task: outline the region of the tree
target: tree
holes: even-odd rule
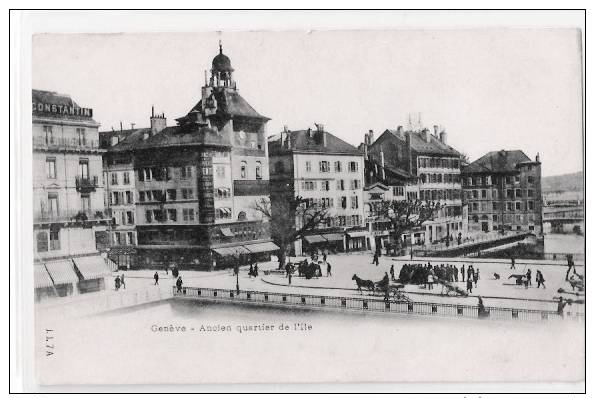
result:
[[[438,202],[434,202],[417,200],[393,200],[391,201],[383,201],[381,205],[382,213],[388,217],[391,221],[395,242],[400,245],[400,238],[403,233],[416,227],[419,227],[426,221],[434,219],[436,212],[445,206]]]
[[[277,201],[272,205],[268,198],[263,198],[257,201],[254,208],[270,221],[271,235],[274,241],[280,248],[278,253],[279,265],[279,269],[283,268],[285,264],[286,255],[289,248],[295,241],[302,238],[309,232],[317,229],[321,223],[325,223],[330,218],[328,210],[325,207],[315,204],[310,200],[298,196],[294,198],[291,197],[285,200]]]

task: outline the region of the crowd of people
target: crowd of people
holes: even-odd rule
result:
[[[427,263],[417,263],[413,264],[407,263],[403,265],[399,273],[397,280],[404,284],[411,284],[424,285],[428,290],[432,290],[434,283],[441,281],[449,282],[449,283],[462,281],[463,282],[467,281],[466,287],[468,294],[472,292],[473,287],[477,287],[478,282],[480,278],[480,271],[478,267],[476,270],[472,264],[467,267],[463,264],[460,268],[456,265],[450,264],[431,265],[431,261]],[[394,268],[391,266],[391,277],[394,281]]]

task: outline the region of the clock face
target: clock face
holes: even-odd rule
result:
[[[239,131],[239,136],[241,140],[245,140],[246,138],[246,132],[242,130],[243,131]]]

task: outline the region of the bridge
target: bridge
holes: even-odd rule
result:
[[[447,247],[443,245],[437,248],[431,248],[420,250],[414,250],[414,255],[425,257],[454,257],[463,256],[502,246],[520,242],[531,236],[536,236],[531,232],[510,232],[504,235],[491,236],[486,239],[480,239],[458,245],[454,244]]]

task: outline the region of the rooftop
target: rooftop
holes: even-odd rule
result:
[[[502,150],[498,151],[492,151],[471,163],[462,170],[463,173],[501,172],[515,172],[520,164],[530,162],[532,162],[530,158],[521,150]]]
[[[326,131],[320,131],[313,129],[289,131],[281,133],[276,139],[269,139],[269,153],[273,154],[281,152],[307,152],[318,153],[363,155],[363,153],[355,147],[332,134]]]

